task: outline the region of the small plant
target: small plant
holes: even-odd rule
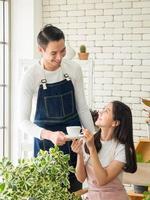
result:
[[[85,45],[81,45],[80,48],[80,52],[78,53],[80,61],[81,60],[88,60],[89,53],[87,52],[86,51],[86,46]]]
[[[150,163],[150,160],[144,161],[144,159],[142,153],[136,152],[136,161],[139,163]]]
[[[142,194],[144,194],[144,199],[142,200],[150,200],[150,191],[146,191]]]
[[[70,172],[74,172],[74,169],[71,165],[70,167],[68,162],[70,158],[69,155],[64,155],[62,151],[59,150],[59,147],[55,146],[56,147],[50,149],[49,153],[41,150],[36,158],[28,159],[29,160],[20,159],[18,165],[14,166],[7,158],[3,158],[0,164],[0,176],[2,177],[2,181],[0,183],[0,200],[78,200],[79,198],[73,193],[69,193],[68,189],[70,185],[69,183],[68,176]]]
[[[142,154],[137,152],[136,155],[136,161],[140,163],[144,162],[143,155]]]
[[[80,48],[80,53],[86,53],[86,46],[85,45],[81,45]]]
[[[134,191],[137,193],[144,193],[148,191],[148,186],[142,185],[134,185]],[[139,152],[136,152],[136,161],[139,163],[149,163],[150,161],[148,160],[149,161],[144,161],[143,154]],[[150,199],[144,199],[146,200],[150,200]]]

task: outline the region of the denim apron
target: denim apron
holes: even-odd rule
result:
[[[67,134],[66,127],[69,126],[81,126],[81,125],[78,114],[76,108],[75,100],[74,89],[72,82],[69,77],[68,74],[64,74],[64,80],[63,80],[59,82],[49,84],[47,83],[46,78],[41,80],[41,84],[40,84],[38,92],[37,103],[34,121],[35,124],[45,129],[53,131],[62,131],[66,134]],[[36,157],[40,149],[44,150],[49,151],[50,148],[54,146],[54,145],[51,141],[47,140],[41,140],[37,138],[34,138],[34,156]],[[75,167],[76,165],[77,156],[71,149],[71,142],[69,141],[64,144],[66,145],[60,146],[60,151],[61,150],[66,154],[70,154],[70,162],[69,164]],[[78,190],[82,188],[82,184],[78,182],[74,174],[71,173],[69,177],[70,185],[70,192],[73,192]]]

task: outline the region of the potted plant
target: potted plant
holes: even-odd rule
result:
[[[0,183],[0,200],[66,200],[79,200],[79,197],[75,196],[75,194],[68,191],[69,183],[68,176],[70,172],[74,172],[74,168],[68,164],[69,159],[69,155],[64,155],[62,151],[61,152],[57,146],[53,147],[55,148],[51,148],[49,152],[41,150],[36,158],[28,159],[20,159],[18,164],[15,166],[6,158],[2,158],[2,161],[0,163],[0,172],[2,179]]]
[[[80,48],[80,52],[78,54],[80,60],[88,60],[89,53],[87,52],[86,51],[86,46],[85,45],[81,45]]]
[[[133,185],[134,191],[136,193],[145,193],[143,192],[148,191],[148,186],[142,185]],[[144,163],[142,162],[148,163],[150,162],[150,161],[147,161],[145,162],[143,157],[142,153],[136,152],[136,159],[138,163]]]
[[[146,191],[142,194],[144,194],[144,199],[142,200],[150,200],[150,191]]]

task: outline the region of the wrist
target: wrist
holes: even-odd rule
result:
[[[95,146],[94,146],[90,148],[89,149],[90,154],[98,153],[97,152]]]
[[[83,152],[79,152],[77,153],[79,157],[83,157]]]
[[[46,130],[44,129],[41,130],[40,139],[43,140],[45,139],[45,134]]]
[[[48,139],[52,138],[51,137],[51,131],[45,130],[47,129],[42,129],[40,137],[41,140]]]

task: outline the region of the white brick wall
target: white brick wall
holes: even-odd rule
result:
[[[68,40],[73,48],[78,52],[80,44],[86,44],[91,59],[93,59],[93,103],[92,101],[93,108],[99,108],[109,101],[117,99],[117,100],[121,100],[128,104],[132,108],[134,123],[134,138],[136,142],[140,136],[147,136],[146,127],[144,120],[144,114],[142,110],[143,106],[141,102],[141,97],[150,98],[150,0],[43,0],[43,24],[50,23],[61,28],[64,32],[66,36],[66,40]]]

